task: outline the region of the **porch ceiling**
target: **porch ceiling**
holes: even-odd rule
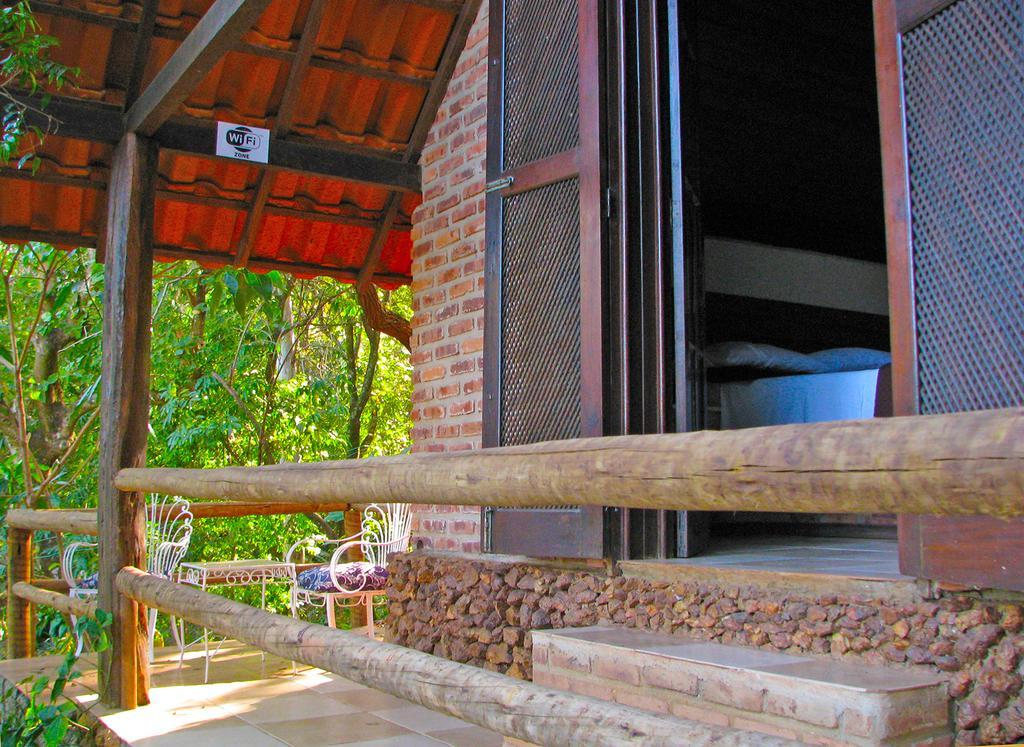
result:
[[[279,269],[302,275],[326,275],[353,282],[363,270],[384,288],[409,282],[411,213],[421,200],[416,163],[480,0],[272,0],[240,40],[231,42],[150,133],[160,148],[154,195],[153,238],[157,260],[194,259],[210,267],[237,264],[259,271]],[[102,233],[112,149],[127,127],[147,131],[133,119],[132,105],[152,96],[150,86],[213,4],[213,0],[35,0],[32,4],[44,32],[61,41],[52,57],[81,71],[47,109],[61,124],[38,151],[42,163],[36,173],[0,168],[0,239],[46,241],[64,246],[96,246]],[[215,123],[219,120],[270,129],[273,137],[269,167],[214,156]]]

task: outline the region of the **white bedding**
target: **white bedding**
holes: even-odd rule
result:
[[[874,417],[878,369],[817,374],[808,374],[763,378],[751,381],[720,384],[721,429],[730,429],[792,423],[802,423]]]

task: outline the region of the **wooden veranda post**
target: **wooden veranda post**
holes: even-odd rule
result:
[[[356,534],[362,530],[362,510],[357,507],[345,511],[344,522],[344,536],[348,537]],[[350,623],[352,627],[361,627],[367,625],[368,621],[365,608],[361,606],[351,606],[350,611]],[[348,562],[362,561],[364,558],[360,546],[351,547],[345,559]]]
[[[156,171],[155,150],[150,140],[129,132],[114,150],[108,194],[103,333],[102,386],[98,507],[100,571],[97,606],[112,613],[111,646],[101,657],[102,694],[107,703],[129,709],[148,702],[147,631],[144,608],[118,593],[113,583],[116,573],[125,566],[145,567],[145,493],[136,492],[119,493],[113,481],[120,468],[145,465],[150,394],[149,390],[152,278],[152,175]]]
[[[8,541],[7,573],[7,659],[30,657],[34,655],[34,615],[31,604],[13,593],[13,588],[17,583],[30,581],[32,574],[32,531],[8,526]]]

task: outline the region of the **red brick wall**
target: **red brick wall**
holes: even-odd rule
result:
[[[447,451],[480,448],[482,424],[482,393],[484,276],[484,190],[486,143],[487,3],[483,3],[428,137],[421,161],[424,200],[413,216],[413,322],[412,348],[413,382],[413,451]],[[413,517],[414,542],[440,549],[472,551],[480,550],[478,508],[417,506]]]

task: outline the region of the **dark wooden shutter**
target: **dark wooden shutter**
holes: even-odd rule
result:
[[[704,413],[702,364],[695,351],[700,349],[702,337],[702,284],[696,104],[696,57],[684,31],[694,5],[654,0],[608,2],[608,27],[615,32],[608,42],[609,100],[607,143],[610,178],[615,194],[610,230],[606,424],[608,434],[662,433],[701,429]],[[706,514],[632,509],[614,512],[617,556],[625,558],[659,558],[698,553],[706,536]]]
[[[489,44],[487,246],[486,270],[484,446],[509,445],[603,435],[602,388],[602,182],[600,148],[600,82],[599,3],[594,0],[491,0]],[[490,551],[538,556],[599,557],[603,554],[603,509],[562,506],[545,509],[505,509],[484,511],[484,544]]]
[[[874,0],[886,199],[893,352],[894,407],[896,414],[939,413],[1024,405],[1024,187],[1024,5],[1018,0]],[[983,587],[1024,590],[1024,523],[981,518],[904,517],[900,519],[901,571],[921,577]]]

